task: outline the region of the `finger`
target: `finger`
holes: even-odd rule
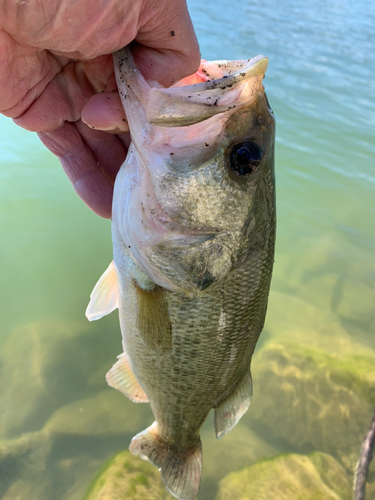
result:
[[[90,128],[116,134],[128,132],[129,128],[119,95],[117,92],[109,93],[103,93],[105,92],[92,96],[85,105],[82,111],[81,116],[82,121]]]
[[[200,62],[200,55],[199,46],[185,0],[156,0],[150,0],[144,3],[140,18],[144,22],[141,26],[135,39],[137,43],[133,51],[136,62],[146,80],[155,80],[165,86],[169,86],[183,78],[192,74],[198,69]],[[154,13],[151,17],[149,12]]]
[[[89,207],[93,211],[100,216],[107,218],[111,218],[111,210],[114,180],[117,172],[126,155],[126,151],[122,142],[115,136],[98,131],[91,130],[82,123],[74,124],[65,122],[61,127],[49,133],[39,134],[42,141],[50,151],[59,157],[61,163],[76,192]]]
[[[82,139],[92,152],[98,165],[105,175],[110,181],[113,187],[119,169],[126,158],[127,148],[117,135],[109,134],[106,132],[94,130],[90,129],[86,124],[82,123],[82,121],[78,121],[75,125]]]

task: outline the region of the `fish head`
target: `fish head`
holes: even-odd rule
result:
[[[275,120],[262,84],[268,60],[262,55],[250,60],[203,62],[198,72],[169,89],[148,86],[135,64],[128,49],[124,49],[114,57],[118,85],[129,123],[132,141],[127,158],[116,179],[113,209],[113,220],[121,239],[135,261],[155,283],[171,291],[191,295],[203,293],[246,260],[252,249],[259,246],[274,225],[275,214],[274,193],[274,156]]]

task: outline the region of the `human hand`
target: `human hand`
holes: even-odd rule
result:
[[[156,80],[166,87],[196,71],[200,61],[199,48],[187,9],[185,0],[76,0],[27,0],[19,2],[0,0],[0,112],[25,129],[37,132],[43,143],[58,157],[76,192],[91,209],[100,216],[110,218],[113,186],[117,172],[126,155],[129,139],[126,118],[116,88],[112,58],[112,53],[135,40],[134,54],[136,63],[147,80]]]

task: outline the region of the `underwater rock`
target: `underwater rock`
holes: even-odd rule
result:
[[[240,471],[231,473],[219,483],[219,489],[216,500],[242,500],[246,499],[267,500],[271,499],[284,500],[351,500],[351,483],[344,468],[332,457],[323,453],[316,452],[308,456],[293,454],[281,456],[272,459],[259,462]]]
[[[363,281],[343,280],[342,288],[340,291],[340,296],[337,304],[334,304],[334,312],[342,318],[366,324],[375,319],[375,311],[374,307],[375,301],[375,289],[373,280],[367,284]]]
[[[288,445],[291,451],[306,453],[316,450],[323,451],[339,459],[348,470],[353,470],[357,460],[360,447],[372,415],[375,402],[375,351],[368,350],[357,354],[353,346],[352,354],[339,355],[327,351],[290,342],[279,343],[270,341],[253,359],[254,395],[252,404],[242,423],[246,423],[254,430],[267,439],[278,440]]]
[[[368,349],[361,343],[361,339],[353,338],[343,326],[337,316],[331,312],[321,309],[298,297],[273,290],[270,294],[269,306],[265,326],[257,345],[257,351],[269,340],[291,341],[300,345],[312,346],[338,354],[349,354],[356,352],[365,354],[369,352],[375,353],[373,349]]]
[[[12,440],[0,440],[0,496],[1,500],[48,500],[53,497],[51,484],[49,479],[46,474],[47,465],[52,445],[46,433],[40,432],[26,434],[20,438]]]
[[[102,330],[80,324],[62,324],[55,322],[38,322],[16,328],[0,351],[0,437],[15,437],[18,433],[39,430],[55,409],[71,401],[92,395],[98,391],[98,387],[88,384],[90,376],[106,363],[109,370],[115,360],[119,346],[108,342],[108,331],[104,336]],[[103,371],[103,388],[106,387],[105,378],[105,371]]]
[[[201,434],[203,447],[203,462],[204,460],[202,483],[199,498],[205,499],[210,495],[220,479],[225,476],[230,472],[241,469],[262,459],[269,458],[279,454],[281,450],[275,448],[266,442],[258,435],[240,423],[221,439],[217,441],[213,428],[205,428]]]
[[[96,459],[89,455],[83,455],[74,457],[61,459],[55,465],[55,477],[59,477],[60,481],[59,500],[82,500],[82,499],[96,472],[102,465],[103,461]],[[68,486],[68,490],[62,491],[64,486]]]
[[[45,426],[45,430],[52,434],[58,434],[88,436],[101,436],[132,434],[132,436],[141,430],[145,426],[152,424],[153,418],[149,405],[133,404],[124,395],[111,388],[100,392],[94,397],[76,401],[60,408],[53,414]]]
[[[284,246],[284,251],[278,251],[273,282],[273,287],[285,289],[288,288],[290,293],[298,294],[300,287],[308,286],[312,279],[318,279],[327,274],[333,274],[337,276],[347,267],[347,255],[343,258],[338,258],[337,245],[343,247],[346,243],[345,239],[339,239],[337,232],[327,232],[312,243],[310,239],[306,239],[294,238],[294,247],[291,253],[288,246]],[[317,295],[316,300],[321,300]],[[317,305],[314,300],[312,304]]]
[[[138,457],[133,456],[129,451],[124,451],[117,455],[104,465],[97,475],[83,500],[172,500],[175,498],[167,492],[162,482],[160,474],[156,467]]]
[[[276,264],[272,288],[286,290],[292,295],[296,295],[312,305],[316,306],[321,310],[331,311],[341,317],[366,324],[375,319],[374,305],[375,301],[374,272],[375,268],[370,248],[359,247],[357,242],[351,242],[339,231],[327,231],[312,243],[309,239],[297,241],[293,252],[284,251],[277,254]]]

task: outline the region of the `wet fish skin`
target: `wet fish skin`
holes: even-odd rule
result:
[[[118,86],[129,123],[133,141],[126,160],[117,177],[114,194],[112,223],[114,264],[108,274],[113,282],[98,286],[106,290],[99,308],[94,293],[88,309],[89,318],[95,311],[98,317],[118,306],[124,353],[106,377],[108,382],[135,401],[149,401],[155,418],[154,425],[134,437],[129,450],[159,466],[166,488],[178,498],[192,500],[198,493],[202,466],[200,430],[211,409],[215,409],[215,425],[217,437],[221,437],[235,425],[249,406],[252,392],[250,364],[255,346],[264,324],[274,257],[275,224],[274,153],[275,121],[262,85],[266,62],[261,58],[254,61],[206,63],[203,73],[214,75],[209,81],[173,89],[150,89],[135,65],[129,49],[125,49],[114,56]],[[256,143],[263,153],[260,165],[248,176],[239,176],[231,169],[230,154],[236,144]]]

